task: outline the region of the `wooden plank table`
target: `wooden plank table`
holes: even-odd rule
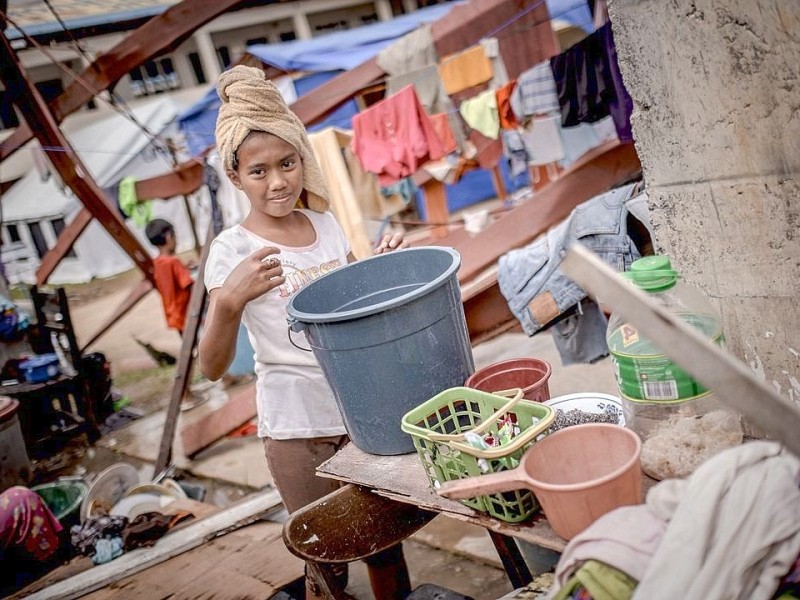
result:
[[[365,453],[349,443],[330,459],[318,467],[318,475],[360,485],[381,496],[443,514],[449,517],[481,526],[490,531],[530,542],[538,546],[559,552],[563,551],[567,542],[556,534],[542,515],[538,514],[523,523],[511,524],[472,509],[459,502],[439,497],[431,487],[417,453],[395,456],[381,456]]]
[[[422,465],[416,453],[397,456],[381,456],[368,454],[349,443],[316,470],[318,475],[354,484],[370,490],[375,494],[485,528],[489,534],[513,587],[520,587],[530,582],[532,578],[518,548],[511,538],[523,540],[544,549],[562,552],[568,543],[555,533],[541,512],[524,522],[514,524],[505,522],[470,508],[458,502],[440,497],[431,487]],[[644,495],[656,482],[643,474],[643,491]]]

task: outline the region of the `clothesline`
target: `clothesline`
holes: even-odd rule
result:
[[[479,39],[471,48],[478,44],[482,40],[494,37],[501,38],[508,34],[531,29],[565,15],[583,6],[584,0],[578,2],[547,18],[528,25],[523,28],[518,28],[504,33],[500,33],[543,4],[546,0],[541,0],[533,5],[515,14],[513,18],[500,25]],[[68,76],[99,96],[99,92],[95,90],[76,73],[70,69],[62,65],[46,49],[41,47],[34,39],[28,40],[42,51],[50,62],[62,69],[67,71]],[[135,124],[141,128],[143,132],[157,142],[166,143],[135,120]],[[114,109],[128,118],[132,118],[132,113],[127,106],[123,108],[109,103]],[[213,131],[185,128],[184,132],[202,135],[213,135]],[[459,57],[470,49],[448,55],[442,62],[446,63]],[[66,148],[58,146],[49,146],[43,150],[54,151],[66,151]],[[390,77],[385,77],[376,81],[371,85],[381,85],[389,81]],[[106,154],[113,154],[121,156],[132,156],[132,154],[123,152],[116,153],[106,152]],[[459,112],[457,107],[447,112],[454,113]],[[0,147],[8,148],[12,146],[0,143]],[[90,150],[79,150],[83,152],[97,152]]]

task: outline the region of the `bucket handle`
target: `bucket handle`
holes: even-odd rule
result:
[[[287,327],[287,332],[288,338],[291,344],[296,348],[302,351],[307,352],[311,352],[313,351],[309,348],[304,348],[296,344],[293,339],[291,333],[292,335],[293,328],[291,324]]]
[[[512,398],[509,401],[487,418],[480,424],[467,431],[477,434],[483,434],[500,418],[513,408],[523,397],[523,391],[520,387],[511,389],[492,392],[493,395]],[[445,434],[430,432],[426,435],[431,441],[438,442],[465,441],[465,432],[454,434]]]

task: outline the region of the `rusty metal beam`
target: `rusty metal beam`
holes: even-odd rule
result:
[[[147,279],[153,279],[153,265],[148,253],[128,229],[90,173],[59,128],[37,88],[29,81],[19,60],[6,37],[2,35],[0,39],[0,63],[2,67],[2,79],[7,90],[11,91],[15,103],[40,142],[52,164],[66,184],[83,204],[121,246],[141,270]]]
[[[44,285],[47,281],[60,262],[73,246],[76,240],[91,222],[93,218],[92,213],[85,208],[82,208],[72,221],[67,225],[59,235],[55,244],[44,256],[36,273],[36,277],[37,285]]]
[[[204,167],[203,162],[197,159],[192,159],[175,166],[173,171],[165,174],[137,181],[135,186],[137,197],[141,199],[164,199],[193,193],[203,185],[203,173]]]
[[[141,26],[108,51],[100,56],[79,75],[80,80],[70,84],[67,89],[50,103],[50,108],[57,123],[86,104],[98,93],[111,87],[128,72],[152,58],[172,50],[190,36],[200,27],[239,4],[243,0],[183,0]],[[0,162],[7,158],[33,137],[29,124],[21,124],[0,148]]]

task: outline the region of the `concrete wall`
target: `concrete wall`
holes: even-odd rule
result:
[[[643,162],[658,249],[670,255],[687,280],[701,288],[716,301],[723,315],[729,348],[773,388],[800,405],[800,114],[800,2],[785,0],[613,0],[609,6],[623,77],[635,103],[633,126],[637,150]]]

